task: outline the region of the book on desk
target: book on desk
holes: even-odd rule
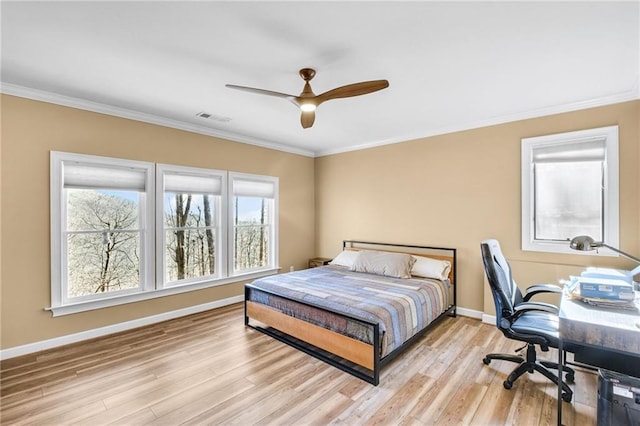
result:
[[[635,303],[636,294],[635,289],[637,285],[633,280],[633,275],[628,271],[600,268],[587,268],[579,277],[571,276],[569,282],[566,286],[566,292],[569,296],[581,299],[588,303],[605,307],[633,309],[637,311],[637,306]]]

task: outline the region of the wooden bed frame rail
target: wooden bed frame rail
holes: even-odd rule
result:
[[[255,288],[250,284],[245,284],[245,325],[263,333],[366,381],[377,385],[379,380],[379,372],[381,365],[380,352],[373,349],[380,348],[380,337],[379,324],[350,316],[343,313],[333,312],[350,320],[359,322],[373,331],[373,344],[369,344],[287,315],[264,305],[250,301],[250,293]],[[304,302],[296,301],[296,303],[314,307]]]
[[[250,301],[251,291],[258,290],[250,284],[245,284],[245,300],[244,305],[245,325],[272,337],[374,385],[379,384],[380,369],[442,320],[446,316],[456,316],[456,249],[381,243],[347,240],[343,242],[343,249],[357,249],[356,246],[388,247],[392,248],[413,249],[443,251],[451,255],[434,255],[429,257],[449,260],[452,264],[450,279],[453,289],[453,303],[425,328],[409,339],[402,345],[381,359],[380,352],[380,335],[379,324],[338,312],[328,311],[353,321],[359,322],[373,331],[373,344],[366,343],[330,330],[290,316],[264,305]],[[295,302],[314,307],[314,306],[300,301]],[[411,254],[427,255],[423,252]]]

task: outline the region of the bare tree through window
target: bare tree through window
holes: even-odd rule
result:
[[[165,193],[165,231],[166,281],[171,282],[215,274],[215,242],[214,197],[206,194]]]
[[[235,197],[235,210],[234,224],[235,270],[239,271],[264,267],[268,265],[270,225],[270,200],[259,197]]]
[[[92,190],[69,190],[68,196],[67,221],[68,226],[67,239],[68,255],[67,259],[68,279],[68,297],[77,297],[138,287],[140,283],[140,237],[137,194],[133,192],[116,192]]]

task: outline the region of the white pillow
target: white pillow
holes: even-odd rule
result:
[[[329,263],[330,265],[343,266],[352,269],[354,262],[357,257],[359,252],[352,250],[345,250],[340,253]]]
[[[399,278],[410,278],[411,267],[415,261],[411,255],[402,253],[397,253],[373,251],[364,250],[360,251],[354,263],[352,270],[358,272],[363,272]]]
[[[432,278],[442,280],[448,279],[451,267],[451,265],[448,261],[418,256],[413,256],[415,262],[411,270],[411,275],[419,277]]]

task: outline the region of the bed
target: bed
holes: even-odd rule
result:
[[[368,382],[377,385],[380,377],[380,369],[447,316],[456,316],[456,249],[448,248],[344,240],[342,251],[329,265],[261,278],[245,285],[245,325],[271,336]]]

